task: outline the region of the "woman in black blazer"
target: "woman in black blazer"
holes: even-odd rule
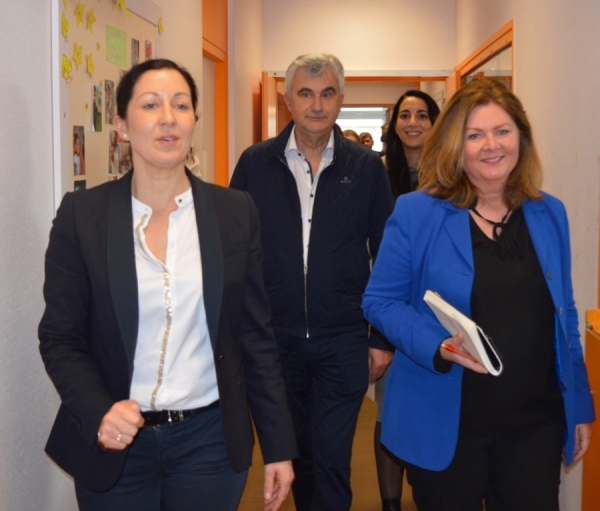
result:
[[[39,329],[40,349],[47,371],[62,400],[46,449],[51,458],[74,478],[79,507],[83,510],[237,509],[252,458],[253,434],[250,415],[254,421],[265,461],[265,509],[276,510],[286,497],[293,477],[290,459],[297,455],[276,346],[269,324],[270,314],[262,277],[262,259],[257,210],[247,194],[204,183],[183,167],[191,147],[198,93],[190,73],[169,60],[151,60],[134,67],[123,77],[117,92],[118,113],[113,120],[120,137],[131,142],[134,169],[121,180],[65,196],[55,218],[46,255],[45,310]]]

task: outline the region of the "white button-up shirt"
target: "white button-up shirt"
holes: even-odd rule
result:
[[[294,127],[288,140],[285,151],[285,156],[289,167],[296,182],[301,206],[302,222],[304,263],[307,264],[312,217],[314,202],[317,190],[318,181],[322,171],[332,162],[334,153],[334,135],[332,130],[327,145],[322,154],[320,165],[313,180],[312,170],[308,161],[298,150],[295,138],[295,127]]]
[[[219,398],[213,352],[207,327],[203,296],[201,257],[196,218],[191,189],[175,198],[178,208],[170,216],[168,230],[168,240],[165,265],[151,253],[146,243],[145,230],[152,215],[152,208],[132,197],[134,222],[135,258],[138,284],[139,324],[130,397],[139,402],[143,411],[167,409],[175,410],[196,408],[210,404]]]

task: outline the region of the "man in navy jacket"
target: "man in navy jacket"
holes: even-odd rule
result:
[[[393,210],[393,200],[385,169],[378,154],[345,139],[333,129],[343,101],[344,74],[342,64],[333,55],[317,54],[298,57],[287,70],[285,99],[293,120],[278,137],[249,147],[241,156],[231,181],[231,187],[248,191],[259,209],[265,258],[265,280],[273,314],[273,325],[279,345],[300,454],[294,465],[296,477],[293,488],[297,511],[347,511],[351,505],[350,472],[351,447],[358,414],[368,383],[380,377],[392,358],[387,344],[373,334],[368,339],[368,328],[361,311],[361,298],[370,274],[370,259],[376,257],[386,220]]]

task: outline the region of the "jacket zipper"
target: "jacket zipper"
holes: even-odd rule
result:
[[[306,329],[306,338],[310,338],[309,326],[308,321],[308,312],[307,301],[308,303],[307,294],[307,281],[308,267],[307,263],[304,263],[304,271],[303,269],[304,277],[304,306]],[[277,155],[277,157],[282,164],[291,172],[291,170],[285,158],[282,158]],[[332,160],[326,168],[332,167],[336,159],[335,152]]]
[[[304,267],[304,305],[305,311],[306,333],[306,338],[310,337],[309,331],[308,320],[307,298],[307,280],[308,266],[305,262]]]

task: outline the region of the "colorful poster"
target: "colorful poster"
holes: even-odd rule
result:
[[[150,60],[153,58],[152,55],[152,41],[148,40],[145,40],[145,60]]]

